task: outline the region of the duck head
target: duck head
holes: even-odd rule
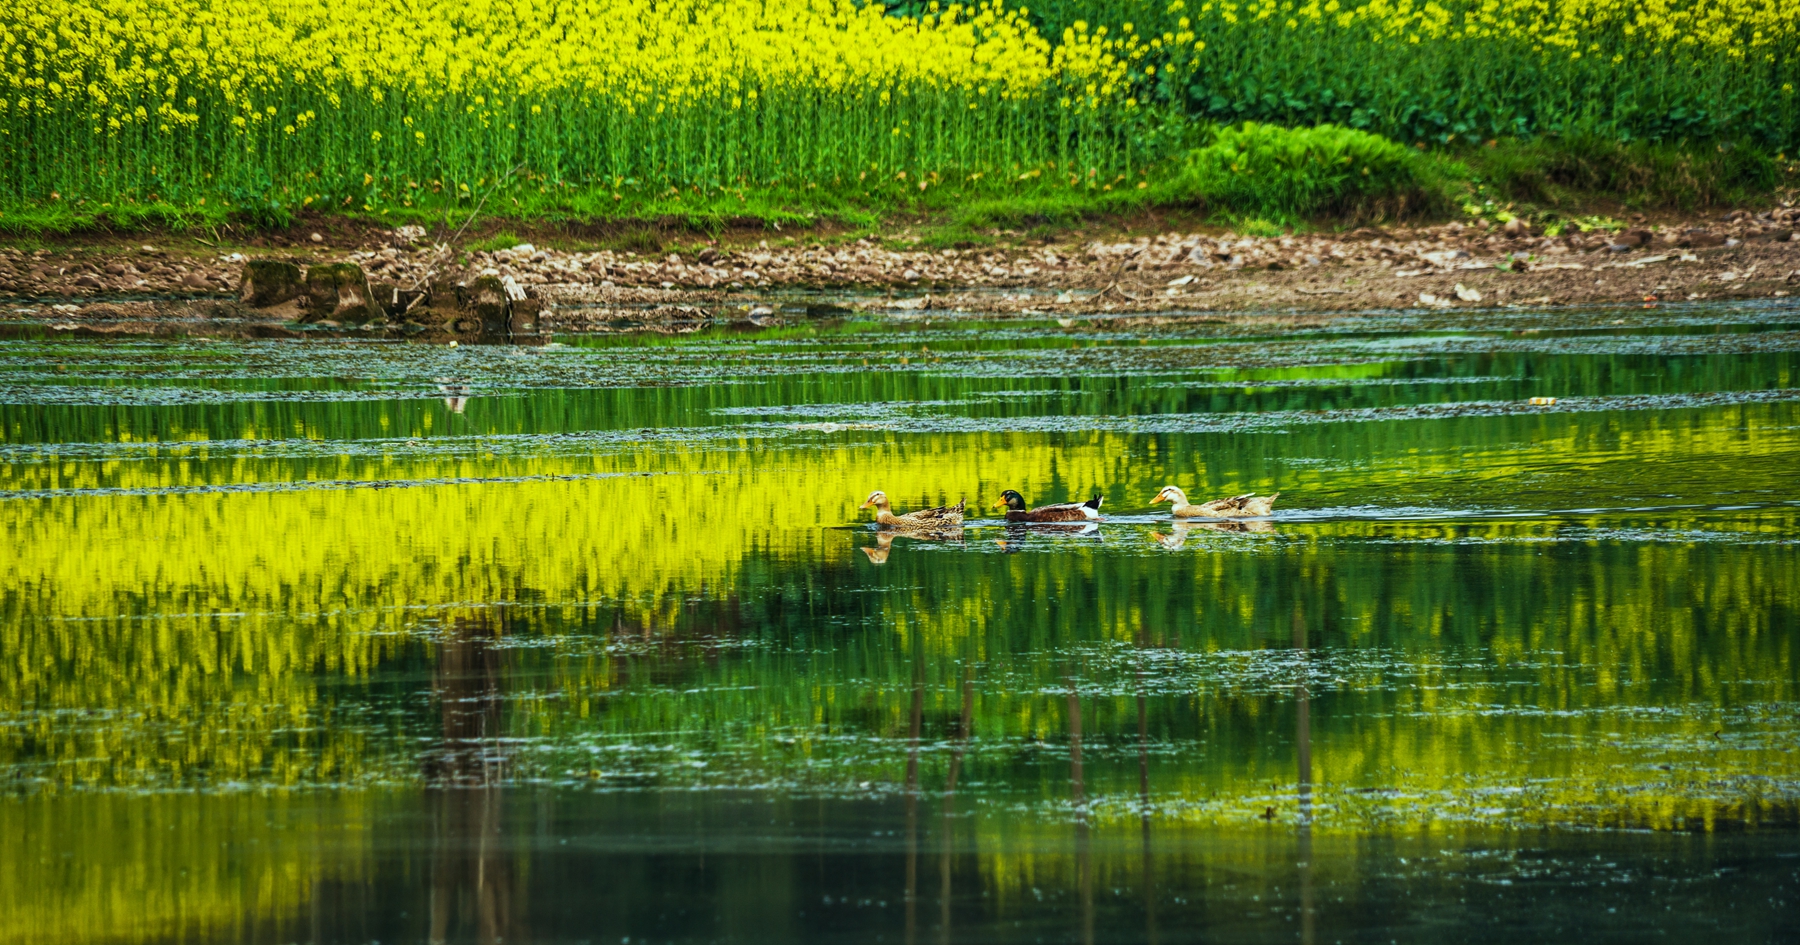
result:
[[[1184,491],[1173,485],[1166,485],[1151,502],[1155,504],[1167,501],[1177,506],[1182,506],[1188,504]]]
[[[888,498],[883,491],[878,490],[871,493],[867,499],[858,507],[862,509],[874,508],[880,510],[885,510],[890,508],[890,504]]]
[[[1017,491],[1008,489],[1003,492],[999,501],[993,504],[994,508],[1004,507],[1010,511],[1024,511],[1026,507],[1025,500]]]

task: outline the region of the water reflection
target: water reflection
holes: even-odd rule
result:
[[[1454,915],[1546,937],[1600,927],[1780,938],[1767,903],[1792,898],[1792,871],[1772,852],[1800,823],[1795,627],[1800,403],[1661,399],[1790,387],[1799,354],[1645,356],[1514,351],[1388,358],[1366,342],[1307,341],[1270,353],[1155,341],[1146,353],[1096,352],[1117,373],[1068,373],[1072,352],[1026,330],[1004,345],[973,337],[934,374],[835,370],[863,357],[850,341],[753,337],[725,354],[673,348],[562,352],[371,354],[364,375],[334,352],[338,381],[261,348],[224,356],[228,371],[183,348],[173,364],[104,348],[61,393],[3,351],[36,402],[0,405],[0,522],[14,551],[0,597],[0,941],[123,941],[871,940],[1334,939],[1336,931],[1413,929],[1419,915]],[[952,499],[1016,485],[1038,495],[1144,494],[1174,477],[1223,494],[1279,480],[1294,506],[1279,523],[1168,522],[1148,509],[1113,509],[1105,526],[975,524],[953,537],[855,529],[843,498],[877,475],[898,494]],[[1511,413],[1473,403],[1530,389],[1625,400],[1581,413]],[[732,382],[682,385],[694,363],[728,358]],[[545,386],[488,396],[511,372]]]
[[[975,688],[973,664],[965,664],[960,690],[960,709],[954,742],[940,806],[939,844],[941,848],[939,863],[940,882],[939,895],[939,941],[947,943],[952,940],[952,896],[953,850],[957,847],[955,834],[956,792],[971,734]]]
[[[923,653],[916,653],[914,658],[904,795],[906,826],[906,866],[904,899],[905,907],[905,930],[907,943],[915,942],[917,927],[919,836],[919,804],[920,796],[919,757],[924,695],[924,676]]]
[[[1313,776],[1312,757],[1311,702],[1309,686],[1310,666],[1308,660],[1308,629],[1305,622],[1303,603],[1294,601],[1292,624],[1294,650],[1301,663],[1294,692],[1296,777],[1298,842],[1296,851],[1299,888],[1300,932],[1303,945],[1311,945],[1315,940],[1313,891],[1312,838],[1313,821],[1312,798]]]
[[[910,542],[939,543],[958,546],[964,542],[965,530],[961,527],[924,529],[898,529],[880,528],[873,533],[874,544],[857,547],[871,564],[879,565],[886,564],[897,540],[903,538]]]
[[[1088,801],[1082,759],[1082,713],[1077,678],[1072,675],[1067,678],[1067,723],[1068,727],[1070,794],[1074,825],[1074,848],[1077,889],[1080,905],[1080,932],[1083,945],[1090,945],[1094,940],[1095,925],[1094,908],[1094,884]]]
[[[502,654],[493,645],[498,629],[486,615],[453,618],[436,644],[437,657],[432,672],[432,693],[440,707],[442,729],[440,747],[426,756],[424,770],[431,813],[431,851],[428,942],[470,941],[487,945],[531,940],[515,900],[516,887],[503,791],[507,778],[507,760],[502,747]]]
[[[862,546],[858,548],[872,564],[880,565],[886,563],[890,554],[896,536],[890,532],[882,531],[875,536],[876,544],[872,546]]]
[[[1208,532],[1234,534],[1251,533],[1263,535],[1277,535],[1274,523],[1265,521],[1247,522],[1199,522],[1176,520],[1159,526],[1168,528],[1169,532],[1151,531],[1149,536],[1163,547],[1172,551],[1182,550],[1186,545],[1190,535],[1197,532],[1203,535]]]
[[[1145,942],[1155,945],[1159,940],[1156,922],[1156,885],[1154,847],[1152,840],[1153,811],[1150,784],[1149,698],[1147,692],[1147,674],[1144,667],[1144,652],[1149,645],[1146,629],[1141,622],[1136,629],[1134,643],[1138,653],[1135,693],[1138,759],[1138,801],[1142,855],[1140,866],[1145,926]]]

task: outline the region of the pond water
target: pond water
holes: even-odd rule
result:
[[[546,347],[451,347],[364,342],[0,342],[0,519],[9,558],[0,587],[0,942],[1254,942],[1800,940],[1800,307],[1761,304],[1642,310],[1371,315],[1309,330],[1265,322],[845,320],[683,335],[565,337]],[[1174,523],[1149,500],[1167,483],[1197,498],[1280,490],[1274,516],[1238,527]],[[877,488],[905,509],[969,500],[963,533],[934,539],[879,534],[856,506]],[[1009,528],[987,508],[1008,487],[1041,504],[1105,495],[1106,521],[1090,528]]]

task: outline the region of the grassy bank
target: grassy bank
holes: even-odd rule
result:
[[[928,246],[970,246],[1010,237],[1045,238],[1088,224],[1166,219],[1171,225],[1214,224],[1265,234],[1286,228],[1338,229],[1383,221],[1522,216],[1540,221],[1765,206],[1800,188],[1800,163],[1749,144],[1674,145],[1581,139],[1500,140],[1491,145],[1410,149],[1376,136],[1332,130],[1237,127],[1194,135],[1205,143],[1172,158],[1106,177],[1053,162],[992,173],[864,175],[813,182],[680,187],[629,180],[614,186],[571,186],[520,173],[461,192],[429,181],[407,205],[321,204],[290,212],[214,199],[105,202],[82,199],[41,201],[0,207],[0,234],[49,239],[171,231],[223,237],[300,229],[419,225],[438,238],[459,233],[471,240],[504,240],[515,234],[557,232],[616,248],[645,250],[723,233],[859,235],[897,233]]]

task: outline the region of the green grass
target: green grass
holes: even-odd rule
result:
[[[1597,195],[1605,195],[1622,205],[1637,209],[1694,209],[1762,203],[1794,180],[1795,162],[1769,152],[1748,141],[1659,144],[1652,142],[1621,142],[1590,136],[1554,139],[1496,141],[1494,146],[1465,149],[1458,156],[1474,169],[1473,178],[1485,195],[1501,200],[1560,209],[1582,208]]]
[[[486,251],[494,251],[511,249],[527,242],[510,232],[502,231],[466,244],[468,249]]]
[[[495,249],[556,235],[563,242],[650,254],[719,237],[850,239],[876,234],[901,247],[974,247],[1012,239],[1053,238],[1084,227],[1128,225],[1152,215],[1168,226],[1209,222],[1249,233],[1271,233],[1294,227],[1335,228],[1381,221],[1447,219],[1468,213],[1566,219],[1594,214],[1765,205],[1800,182],[1800,165],[1752,146],[1617,144],[1593,139],[1503,140],[1491,147],[1441,148],[1426,152],[1362,132],[1333,128],[1238,127],[1189,129],[1189,138],[1205,144],[1131,175],[1094,176],[1054,163],[987,173],[930,175],[922,191],[914,175],[714,188],[630,185],[581,189],[520,177],[466,196],[422,189],[408,206],[307,212],[284,223],[215,202],[103,203],[63,200],[0,206],[0,232],[34,240],[167,232],[191,234],[215,242],[289,227],[300,234],[337,223],[385,227],[418,223],[438,240],[464,229],[469,248]]]
[[[1054,163],[1004,173],[932,174],[923,183],[911,174],[834,178],[804,183],[682,188],[639,184],[577,188],[524,178],[461,195],[449,190],[420,189],[409,206],[384,206],[371,211],[352,206],[304,211],[284,225],[304,228],[309,220],[332,217],[391,226],[417,223],[436,235],[454,232],[472,217],[508,225],[478,238],[487,243],[520,239],[521,223],[536,228],[557,228],[600,244],[652,252],[679,233],[718,233],[730,229],[757,228],[779,236],[817,229],[866,231],[914,218],[963,229],[973,238],[984,231],[1068,225],[1093,216],[1134,210],[1145,202],[1132,177],[1095,178],[1055,171]],[[283,228],[260,215],[213,203],[124,203],[60,200],[0,205],[0,232],[53,235],[168,230],[195,232],[230,228],[242,232]]]

